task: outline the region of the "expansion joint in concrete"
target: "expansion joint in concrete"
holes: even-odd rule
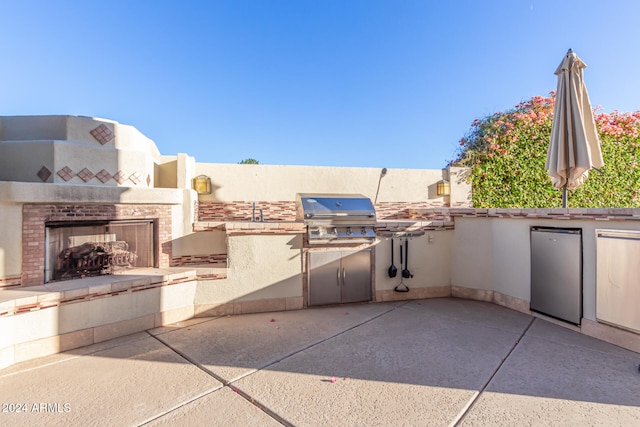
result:
[[[460,426],[465,417],[470,411],[496,375],[521,341],[533,324],[536,319],[534,316],[529,322],[527,326],[516,340],[509,351],[501,361],[485,384],[473,396],[462,410],[459,415],[450,425],[456,427]]]

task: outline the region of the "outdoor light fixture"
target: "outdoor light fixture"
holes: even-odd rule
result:
[[[211,180],[208,176],[204,175],[200,175],[194,179],[194,190],[199,194],[211,194]]]
[[[445,180],[441,180],[437,182],[437,195],[440,196],[449,196],[450,194],[450,182]]]

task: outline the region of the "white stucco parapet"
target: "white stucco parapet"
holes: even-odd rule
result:
[[[0,199],[4,203],[102,203],[129,204],[155,204],[160,205],[164,204],[177,205],[183,203],[183,190],[160,188],[147,188],[143,189],[120,187],[110,187],[46,183],[14,182],[0,181]]]
[[[123,124],[110,120],[79,116],[0,116],[0,180],[45,183],[63,183],[79,185],[150,188],[156,185],[156,166],[162,164],[162,158],[154,142],[132,126]]]

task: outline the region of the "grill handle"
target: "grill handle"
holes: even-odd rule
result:
[[[313,217],[320,218],[326,218],[341,217],[345,217],[349,216],[349,214],[344,212],[336,212],[334,213],[329,214],[325,214],[309,213],[305,214],[305,218],[315,218]],[[370,217],[374,215],[370,213],[370,214],[366,215]]]

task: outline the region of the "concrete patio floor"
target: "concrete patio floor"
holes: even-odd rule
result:
[[[444,298],[406,302],[345,305],[294,311],[195,319],[169,327],[159,328],[9,367],[0,371],[0,425],[12,426],[95,425],[262,426],[279,425],[316,426],[577,425],[640,425],[640,355],[545,321],[489,303],[459,299]]]

